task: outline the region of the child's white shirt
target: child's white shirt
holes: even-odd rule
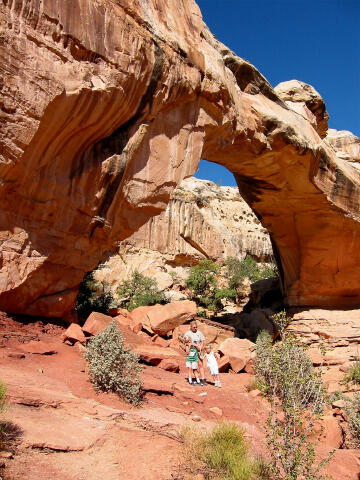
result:
[[[207,365],[210,370],[211,374],[213,374],[217,375],[218,373],[218,366],[216,358],[213,351],[209,353],[205,353],[205,354],[207,361]]]

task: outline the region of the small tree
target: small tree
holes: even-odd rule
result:
[[[106,282],[100,282],[95,280],[93,276],[93,272],[87,272],[83,280],[80,285],[75,308],[80,318],[85,319],[94,311],[107,314],[110,307],[113,302],[113,297],[111,291],[110,291]]]
[[[199,297],[212,297],[215,290],[217,284],[216,279],[216,274],[218,274],[220,270],[219,266],[210,260],[201,260],[198,265],[191,267],[190,270],[189,275],[185,283],[188,288],[193,292],[195,296]]]
[[[271,410],[265,428],[271,459],[270,467],[273,474],[278,480],[295,480],[301,477],[311,480],[327,478],[319,473],[329,460],[330,456],[317,464],[314,445],[318,442],[322,432],[314,439],[309,438],[314,434],[314,423],[321,418],[324,402],[324,390],[322,382],[321,371],[315,371],[310,359],[306,354],[303,348],[293,336],[283,336],[282,340],[274,345],[269,333],[263,332],[257,338],[257,354],[256,373],[263,390],[271,403]]]
[[[114,320],[110,324],[110,325],[88,342],[84,356],[88,363],[90,379],[96,391],[113,392],[124,398],[125,400],[134,405],[140,404],[142,395],[140,373],[142,369],[139,363],[139,357],[131,351],[131,349],[125,347],[123,338]]]
[[[121,297],[120,306],[130,311],[131,311],[140,306],[144,306],[167,303],[164,293],[158,290],[156,280],[145,276],[137,271],[134,271],[130,279],[122,282],[117,290],[117,294]]]
[[[248,254],[245,259],[241,261],[237,258],[233,257],[228,257],[225,262],[226,268],[226,273],[229,280],[229,288],[234,289],[241,288],[245,278],[249,278],[252,283],[268,278],[277,276],[276,268],[262,263],[258,263]]]

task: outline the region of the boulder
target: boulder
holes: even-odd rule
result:
[[[150,377],[151,376],[145,376],[147,377],[143,378],[142,385],[142,390],[145,392],[150,392],[158,394],[162,394],[173,395],[173,389],[172,385],[167,382],[163,381],[159,381],[158,379]]]
[[[157,345],[164,347],[168,347],[170,344],[170,340],[167,340],[156,334],[151,339],[151,341]]]
[[[255,344],[247,339],[231,338],[227,338],[219,347],[219,351],[223,354],[228,356],[231,368],[234,372],[239,373],[246,365],[251,358],[251,354],[255,348]]]
[[[174,350],[170,348],[164,348],[154,344],[150,343],[149,344],[145,343],[141,343],[132,347],[132,351],[140,356],[140,360],[151,365],[157,365],[164,359],[175,358],[180,360],[178,353]]]
[[[86,339],[82,329],[81,328],[78,324],[72,323],[63,334],[62,337],[63,343],[67,340],[73,343],[73,344],[77,342],[84,343],[85,343]]]
[[[57,348],[55,345],[47,344],[46,342],[42,341],[37,341],[31,340],[31,341],[18,347],[21,350],[27,353],[43,355],[49,355],[56,354],[57,352]]]
[[[162,360],[161,360],[159,364],[157,366],[162,369],[168,371],[176,373],[178,373],[180,369],[180,359],[171,358],[167,358]]]
[[[127,327],[135,333],[139,333],[142,329],[142,323],[133,319],[129,316],[125,316],[121,314],[120,314],[113,318],[118,324],[122,326]]]
[[[217,360],[219,371],[220,372],[225,372],[230,366],[230,359],[228,355],[224,355],[219,359]]]
[[[163,272],[159,271],[161,272],[155,272],[152,278],[156,281],[157,287],[160,291],[163,291],[169,288],[173,285],[173,279],[169,273]]]
[[[130,328],[130,326],[132,323],[130,317],[126,317],[121,314],[119,314],[113,317],[113,319],[117,322],[119,326],[124,327]]]
[[[152,306],[143,306],[135,309],[131,312],[129,313],[128,318],[132,319],[134,323],[141,323],[144,329],[148,332],[152,334],[154,333],[151,326],[150,321],[147,314],[149,310],[153,308]]]
[[[104,330],[111,322],[113,320],[112,317],[98,312],[92,312],[87,319],[85,323],[82,328],[83,332],[89,335],[96,335]]]
[[[196,315],[196,304],[192,301],[185,300],[183,301],[174,302],[164,305],[156,305],[150,309],[147,313],[152,330],[157,334],[164,335],[178,326],[183,324],[194,318]]]

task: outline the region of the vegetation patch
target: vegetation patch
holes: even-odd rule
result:
[[[238,425],[230,423],[223,423],[213,428],[210,432],[204,432],[197,428],[191,427],[183,429],[183,437],[185,453],[185,468],[193,473],[202,473],[209,480],[240,480],[265,479],[269,478],[267,474],[267,468],[265,463],[252,458],[249,452],[249,448],[244,439],[244,432]]]
[[[276,267],[271,266],[263,263],[258,263],[248,254],[244,260],[239,260],[238,258],[230,257],[227,258],[225,263],[227,276],[229,280],[229,288],[234,289],[241,288],[244,282],[245,278],[249,278],[252,283],[268,278],[277,277],[278,273]]]
[[[93,272],[87,272],[83,280],[80,285],[75,308],[80,318],[85,319],[94,311],[107,314],[110,307],[113,305],[114,301],[112,294],[106,282],[100,282],[95,280],[93,276]]]
[[[122,282],[117,290],[117,293],[120,298],[119,302],[121,307],[131,311],[138,307],[159,304],[163,304],[168,303],[163,292],[159,291],[156,281],[154,279],[146,277],[137,271],[134,271],[130,279]]]
[[[224,299],[229,299],[235,301],[237,296],[236,290],[229,288],[217,289],[217,280],[216,275],[220,274],[220,267],[210,260],[201,260],[198,265],[191,267],[189,275],[186,281],[186,285],[191,291],[197,304],[209,310],[215,311],[221,309],[222,305],[221,301]]]
[[[142,398],[142,387],[140,375],[142,369],[139,363],[139,357],[126,347],[121,333],[117,327],[116,322],[113,320],[107,328],[93,338],[89,340],[84,356],[88,363],[89,377],[96,391],[114,392],[133,405],[140,405]]]
[[[360,362],[358,359],[352,366],[349,371],[345,376],[343,381],[347,384],[351,382],[357,385],[360,385]]]
[[[322,431],[315,433],[315,424],[321,420],[325,398],[325,391],[323,386],[321,370],[315,370],[302,345],[293,336],[285,334],[285,326],[290,321],[284,314],[280,314],[281,325],[280,330],[281,341],[273,344],[271,336],[266,332],[259,334],[256,344],[257,359],[256,366],[256,372],[260,387],[270,401],[271,409],[265,428],[268,446],[271,457],[270,468],[273,477],[280,480],[295,480],[301,478],[316,480],[328,478],[320,473],[330,459],[331,455],[320,461],[316,459],[315,446],[319,442]]]

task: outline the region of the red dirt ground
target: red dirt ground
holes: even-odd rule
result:
[[[182,446],[179,433],[183,426],[195,423],[192,419],[196,414],[201,420],[196,424],[201,428],[209,428],[224,419],[236,422],[243,426],[254,453],[266,454],[264,433],[260,427],[266,416],[267,402],[260,397],[253,397],[245,390],[251,376],[247,374],[222,374],[223,389],[218,389],[211,385],[204,387],[191,387],[186,384],[184,375],[167,372],[156,367],[145,367],[143,375],[145,385],[154,385],[170,394],[146,393],[144,404],[139,408],[132,407],[112,394],[95,394],[87,375],[85,363],[78,347],[65,345],[60,339],[65,327],[37,320],[7,318],[6,314],[0,314],[0,377],[8,386],[8,408],[3,417],[22,428],[23,434],[16,448],[12,446],[13,458],[5,459],[5,467],[0,474],[5,480],[99,480],[166,480],[181,478],[178,474],[182,457]],[[357,450],[337,450],[329,468],[334,480],[359,480],[360,456]],[[29,341],[40,341],[56,353],[49,355],[26,353]],[[221,408],[222,416],[218,416],[209,409],[213,407]],[[322,451],[328,451],[331,447],[323,444]]]

